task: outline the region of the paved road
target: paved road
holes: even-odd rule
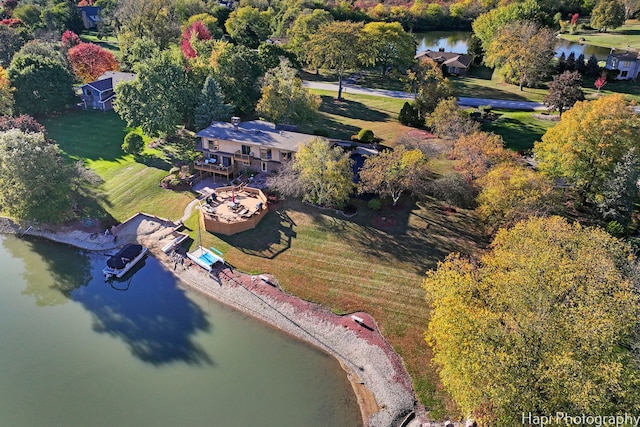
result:
[[[544,104],[536,102],[521,101],[503,100],[478,98],[460,97],[458,102],[460,106],[479,107],[477,106],[491,105],[495,109],[508,109],[532,111],[533,110],[546,110]],[[402,99],[413,99],[413,94],[400,91],[367,88],[349,84],[343,84],[343,92],[387,97]],[[303,85],[309,88],[334,91],[338,91],[338,84],[321,82],[304,81]]]

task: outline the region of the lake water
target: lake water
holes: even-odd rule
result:
[[[460,53],[466,53],[471,32],[465,31],[434,31],[426,33],[414,33],[418,44],[417,52],[429,49],[435,51],[443,47],[446,51],[450,51]],[[556,56],[560,56],[564,52],[566,57],[572,52],[574,52],[576,59],[580,54],[584,54],[587,60],[593,53],[598,60],[605,60],[611,49],[590,45],[585,45],[561,39],[558,39],[556,47]]]
[[[355,397],[344,373],[335,359],[248,317],[179,287],[174,278],[153,257],[147,257],[131,279],[116,283],[119,291],[104,282],[101,271],[106,259],[104,255],[89,253],[51,242],[0,235],[0,426],[22,427],[55,426],[302,426],[354,426],[362,424]]]

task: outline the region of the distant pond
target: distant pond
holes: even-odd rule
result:
[[[460,53],[466,53],[468,48],[468,42],[472,33],[467,31],[432,31],[425,33],[414,33],[417,43],[417,52],[429,49],[435,51],[442,48],[446,51],[450,51]],[[577,43],[558,38],[556,46],[556,56],[560,56],[563,52],[567,57],[572,51],[577,58],[581,53],[588,59],[593,53],[598,60],[606,60],[607,56],[610,52],[609,48]]]

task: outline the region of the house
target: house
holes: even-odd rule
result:
[[[107,71],[96,80],[85,84],[80,87],[81,91],[81,96],[85,109],[97,109],[105,111],[113,108],[112,104],[115,97],[115,88],[119,82],[133,80],[136,76],[136,74],[113,71]]]
[[[460,54],[452,52],[445,52],[443,48],[438,51],[427,50],[419,52],[415,55],[415,59],[419,60],[425,57],[428,57],[432,59],[437,63],[441,65],[444,64],[447,68],[447,73],[454,75],[466,75],[469,68],[473,60],[471,56],[464,54]]]
[[[294,154],[301,145],[316,137],[315,136],[284,129],[279,127],[272,123],[259,120],[241,122],[238,117],[234,117],[231,122],[213,122],[210,126],[195,134],[198,139],[196,150],[203,152],[203,157],[195,162],[194,168],[202,173],[207,172],[224,177],[228,180],[246,169],[256,170],[264,172],[273,172],[277,170],[281,163],[292,159]]]
[[[618,80],[622,80],[637,79],[640,73],[640,52],[627,51],[615,52],[613,48],[611,52],[608,56],[605,67],[605,69],[612,70],[618,70],[620,71],[616,78]]]
[[[79,8],[84,28],[89,29],[96,28],[100,19],[101,7],[95,6],[80,6]]]

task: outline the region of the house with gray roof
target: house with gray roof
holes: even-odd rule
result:
[[[227,180],[236,176],[246,169],[265,172],[274,172],[280,167],[281,163],[292,159],[300,146],[316,136],[280,128],[272,123],[259,120],[241,122],[239,118],[234,117],[231,122],[213,122],[210,126],[195,134],[198,139],[196,149],[204,155],[194,163],[194,168],[202,172],[208,172],[225,177]]]
[[[80,6],[79,8],[84,28],[89,29],[96,28],[100,20],[101,7],[95,6]]]
[[[638,78],[640,74],[640,53],[631,51],[620,51],[616,52],[613,48],[610,54],[609,54],[605,65],[605,69],[612,70],[620,70],[616,78],[618,80],[627,80],[632,79],[634,80]]]
[[[80,86],[82,100],[85,109],[97,109],[105,111],[113,109],[113,101],[116,95],[115,90],[119,82],[132,80],[137,76],[134,74],[115,71],[107,71],[96,80]]]
[[[472,56],[451,52],[446,52],[442,49],[438,51],[427,50],[419,52],[415,55],[415,59],[419,60],[423,58],[428,57],[432,59],[437,63],[441,65],[445,65],[449,74],[456,75],[466,75],[473,60]]]

